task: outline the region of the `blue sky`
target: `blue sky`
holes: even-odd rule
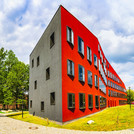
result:
[[[134,89],[134,29],[134,7],[133,9],[134,1],[132,0],[73,0],[62,0],[64,1],[56,0],[2,0],[0,3],[0,47],[3,47],[8,50],[11,49],[15,52],[16,56],[22,61],[29,64],[29,56],[42,34],[58,8],[61,4],[77,18],[97,37],[101,45],[106,57],[116,71],[124,82],[127,88],[129,86]]]

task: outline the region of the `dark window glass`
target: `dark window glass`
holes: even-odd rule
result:
[[[38,55],[37,60],[37,67],[38,67],[40,63],[40,59]]]
[[[74,65],[73,61],[69,60],[67,60],[67,71],[68,75],[74,76]]]
[[[79,65],[79,81],[85,82],[85,70],[83,66]]]
[[[44,101],[42,101],[41,104],[41,111],[44,111]]]
[[[98,107],[99,107],[99,97],[97,96],[95,96],[95,106]]]
[[[50,79],[50,67],[46,69],[46,80]]]
[[[108,94],[110,98],[110,90],[108,90]]]
[[[67,40],[70,44],[74,45],[74,36],[73,32],[71,28],[67,27]]]
[[[90,71],[88,71],[88,84],[91,85],[92,85],[92,72]]]
[[[53,93],[50,93],[50,103],[51,105],[55,105],[55,92],[51,92]]]
[[[32,69],[34,66],[34,59],[32,59]]]
[[[34,83],[34,89],[37,89],[37,79]]]
[[[100,97],[100,108],[106,107],[106,98],[105,98],[101,96]]]
[[[84,44],[83,40],[79,37],[78,38],[78,49],[79,53],[81,53],[84,57]]]
[[[54,34],[55,36],[54,31],[50,37],[50,48],[52,48],[52,47],[55,43],[55,38]]]
[[[75,94],[71,93],[68,93],[68,108],[75,108]]]
[[[97,57],[94,53],[94,66],[98,67],[97,66]]]
[[[32,100],[30,100],[30,108],[32,108]]]
[[[90,48],[88,46],[87,49],[87,60],[91,62],[92,62],[92,53]]]
[[[95,87],[98,87],[98,77],[99,76],[95,75]]]
[[[81,109],[85,109],[85,94],[84,93],[80,93],[79,96],[79,108]]]
[[[88,106],[89,108],[93,108],[93,96],[92,95],[88,95]]]

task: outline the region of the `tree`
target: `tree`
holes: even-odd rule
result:
[[[0,51],[0,103],[2,103],[4,105],[10,105],[14,103],[16,103],[16,109],[17,107],[18,109],[17,104],[20,104],[24,98],[25,92],[28,92],[29,86],[29,65],[25,65],[23,62],[19,61],[12,50],[6,51],[5,52],[4,48],[1,48]]]
[[[1,48],[0,51],[0,103],[3,103],[4,97],[3,91],[4,85],[6,81],[6,77],[7,75],[6,71],[5,60],[7,55],[7,51],[4,50],[4,48]]]
[[[4,103],[7,104],[7,102],[10,104],[13,104],[11,103],[16,102],[16,109],[18,109],[17,104],[21,104],[23,99],[24,99],[25,92],[28,91],[29,85],[29,66],[24,64],[23,62],[18,61],[17,63],[13,65],[9,73],[8,74],[7,78],[6,87],[4,91],[5,91],[4,94],[6,98],[4,99]],[[10,99],[10,101],[8,101],[7,100],[9,97]]]
[[[129,103],[130,104],[133,100],[134,102],[134,90],[130,89],[130,94],[128,89],[127,91],[127,103]]]

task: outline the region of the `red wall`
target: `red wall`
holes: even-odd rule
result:
[[[67,121],[80,117],[96,112],[100,110],[100,108],[98,109],[95,108],[95,95],[102,96],[106,98],[106,95],[99,90],[99,88],[95,88],[94,80],[94,76],[95,74],[98,75],[98,79],[100,77],[99,70],[94,67],[93,54],[96,54],[99,59],[98,46],[99,42],[95,36],[81,23],[65,9],[61,6],[61,31],[62,55],[62,108],[63,112],[62,113],[63,118],[63,122]],[[75,93],[75,107],[74,111],[69,110],[68,107],[67,93]],[[74,34],[74,47],[72,47],[68,44],[67,39],[67,35],[66,27],[68,26],[73,30]],[[70,78],[67,74],[67,59],[69,59],[73,61],[74,63],[74,79]],[[85,83],[83,84],[80,83],[78,79],[78,64],[82,65],[85,69]],[[81,111],[79,108],[79,93],[85,93],[85,97],[86,107],[84,111]],[[80,54],[78,52],[78,36],[82,38],[84,42],[84,57],[82,58]],[[90,65],[87,59],[87,46],[89,46],[91,48],[92,52],[92,64]],[[93,96],[93,108],[92,110],[88,109],[88,94],[92,94]],[[92,85],[94,86],[90,87],[88,84],[87,77],[87,70],[90,70],[92,73]],[[116,105],[118,105],[118,99],[113,97],[111,97],[107,99],[111,99],[115,101],[116,101]],[[108,96],[108,89],[107,91],[107,98]],[[105,82],[102,79],[103,83]]]

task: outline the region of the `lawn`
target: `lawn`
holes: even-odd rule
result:
[[[130,111],[129,105],[124,105],[126,106],[120,106],[116,107],[108,108],[101,112],[85,118],[79,119],[78,120],[68,124],[64,125],[59,125],[54,122],[47,120],[49,119],[42,118],[28,114],[28,112],[25,112],[23,120],[22,117],[19,113],[19,115],[15,115],[9,116],[12,118],[28,122],[42,125],[52,127],[56,127],[68,129],[82,130],[91,131],[108,131],[119,130],[131,128],[134,128],[134,105],[132,105],[132,109]],[[93,119],[94,123],[90,124],[87,124],[87,120],[88,121]]]

